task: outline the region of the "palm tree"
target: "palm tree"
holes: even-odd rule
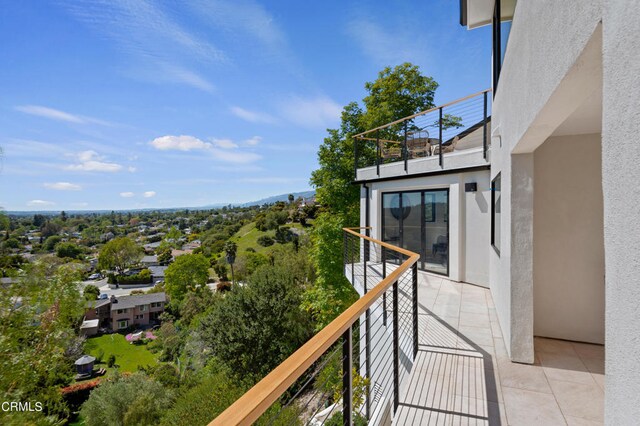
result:
[[[235,242],[231,241],[227,241],[224,246],[224,250],[226,254],[226,261],[230,264],[231,270],[232,280],[232,284],[235,284],[233,264],[234,264],[237,251],[237,246]]]

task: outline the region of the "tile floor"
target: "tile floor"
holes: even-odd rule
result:
[[[604,346],[593,345],[541,338],[535,338],[535,363],[531,365],[512,363],[507,356],[494,305],[489,290],[480,287],[453,282],[441,277],[420,273],[419,284],[419,313],[420,343],[418,355],[410,376],[403,384],[399,409],[394,419],[394,425],[589,425],[603,424],[604,374]]]

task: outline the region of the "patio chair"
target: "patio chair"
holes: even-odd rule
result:
[[[421,130],[419,131],[412,132],[407,135],[407,149],[409,153],[410,158],[417,158],[426,156],[430,154],[429,133],[425,130]]]
[[[442,152],[443,154],[453,152],[459,140],[459,136],[455,136],[450,143],[446,145],[442,145]],[[432,155],[439,155],[440,150],[440,146],[441,145],[437,144],[434,146],[432,146]]]
[[[380,151],[382,159],[401,158],[402,156],[402,149],[399,142],[397,145],[394,143],[388,143],[380,140]]]

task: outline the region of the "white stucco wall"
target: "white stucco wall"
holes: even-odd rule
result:
[[[382,193],[387,192],[432,189],[449,189],[449,278],[456,281],[463,281],[485,286],[489,286],[489,266],[488,262],[490,245],[490,193],[489,170],[441,175],[417,178],[376,182],[369,183],[370,207],[370,222],[372,228],[371,237],[381,239],[381,228],[382,222],[381,213]],[[464,193],[465,182],[477,182],[478,193]],[[365,225],[365,193],[364,188],[361,192],[361,226]]]
[[[635,0],[604,1],[603,32],[604,89],[603,104],[602,163],[604,203],[604,225],[606,284],[606,365],[605,418],[607,425],[624,425],[637,424],[640,416],[640,232],[638,225],[640,214],[640,49],[640,8]]]
[[[493,103],[492,129],[491,178],[501,172],[503,210],[501,223],[502,247],[500,256],[493,249],[490,253],[491,289],[507,348],[512,360],[527,363],[533,362],[533,195],[533,151],[547,139],[557,127],[600,87],[601,61],[601,40],[600,35],[601,1],[589,0],[569,0],[560,2],[536,1],[518,1],[516,8],[499,83]]]
[[[534,295],[534,335],[569,340],[604,344],[604,319],[605,309],[603,211],[600,134],[551,137],[534,152],[534,253],[533,257]]]

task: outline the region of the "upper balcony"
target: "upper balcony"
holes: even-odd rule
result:
[[[454,101],[395,121],[364,132],[354,136],[355,142],[354,174],[356,182],[363,182],[390,179],[406,175],[417,176],[442,173],[489,165],[490,130],[491,88]]]

